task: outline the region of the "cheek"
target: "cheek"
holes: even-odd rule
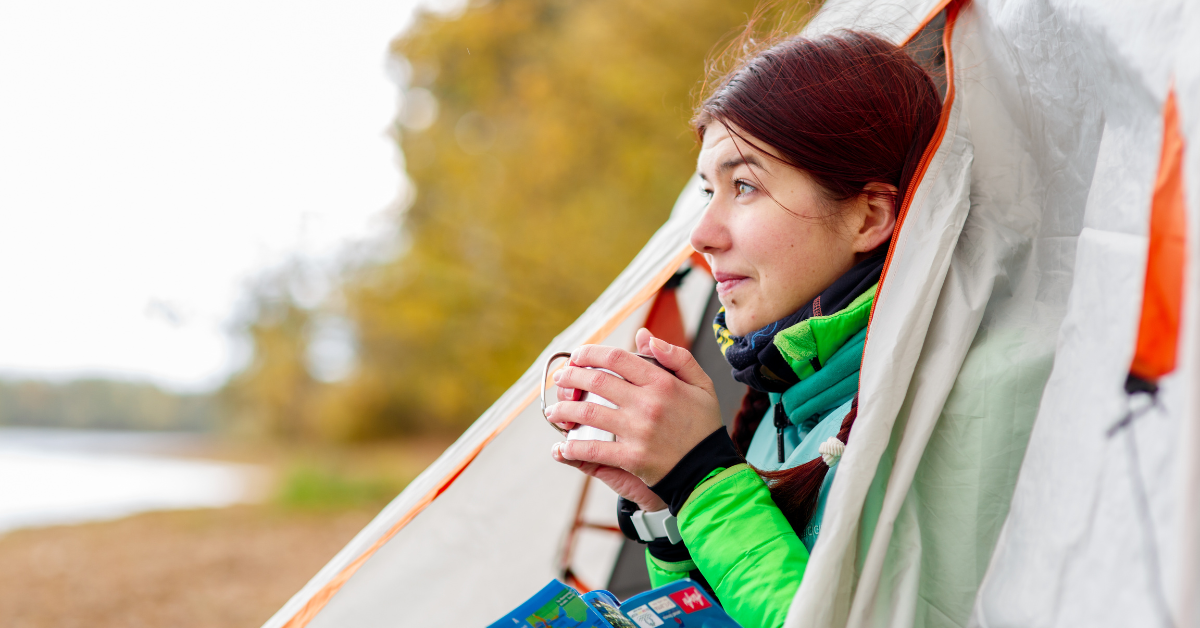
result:
[[[840,247],[835,234],[818,222],[786,216],[787,221],[774,221],[744,235],[742,252],[745,259],[754,267],[756,274],[755,290],[737,303],[739,326],[755,329],[791,314],[813,298],[834,278],[826,268],[839,255]]]
[[[745,230],[742,239],[742,255],[755,269],[760,281],[774,283],[784,281],[802,271],[808,258],[813,252],[810,245],[812,238],[807,229],[799,228],[808,222],[789,217],[788,221],[763,221]]]
[[[824,289],[825,285],[814,285],[836,277],[828,277],[827,267],[831,266],[832,260],[841,258],[839,242],[819,225],[813,225],[813,229],[792,231],[784,236],[788,239],[770,251],[771,261],[766,262],[769,275],[770,293],[774,301],[783,302],[790,306],[813,296],[809,294]]]
[[[755,280],[745,288],[730,295],[729,301],[721,300],[727,311],[730,331],[736,335],[745,335],[789,313],[779,314],[781,296],[793,291],[789,285],[796,275],[795,266],[799,257],[799,247],[786,233],[782,233],[779,225],[760,220],[756,221],[747,220],[731,228],[732,249],[743,264],[743,272],[750,272]]]
[[[775,212],[765,211],[750,213],[731,228],[732,248],[737,251],[742,258],[760,272],[771,266],[794,245],[785,226],[774,220],[763,219],[762,214],[783,213],[777,209]]]

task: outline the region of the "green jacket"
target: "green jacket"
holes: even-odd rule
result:
[[[771,394],[773,404],[782,403],[792,425],[784,429],[785,461],[779,464],[776,444],[777,432],[772,420],[774,404],[760,424],[746,453],[747,463],[713,471],[695,488],[678,514],[679,529],[692,560],[670,564],[646,554],[652,584],[656,587],[687,576],[689,571],[697,568],[711,585],[727,613],[746,628],[773,628],[782,626],[820,531],[826,497],[837,467],[830,470],[821,489],[817,509],[801,536],[793,529],[771,498],[770,492],[755,468],[766,470],[788,469],[819,457],[818,446],[832,436],[836,436],[856,394],[867,321],[876,288],[872,288],[840,313],[803,321],[816,323],[806,329],[812,354],[818,356],[822,366],[780,395]],[[809,361],[797,359],[799,365]]]

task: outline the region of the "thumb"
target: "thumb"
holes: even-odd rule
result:
[[[644,327],[638,330],[635,336],[635,345],[638,353],[645,355],[651,354],[650,342],[654,338],[654,334]]]
[[[653,356],[664,366],[675,373],[678,378],[685,383],[703,388],[712,392],[713,388],[711,380],[697,362],[689,351],[680,347],[672,345],[658,338],[651,338],[649,342]]]

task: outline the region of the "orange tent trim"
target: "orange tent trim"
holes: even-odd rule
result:
[[[369,548],[323,586],[284,624],[284,628],[305,628],[359,568],[379,549],[453,484],[484,448],[510,424],[537,396],[536,390],[530,393],[486,438],[462,459],[438,484],[425,495],[390,529]],[[950,50],[950,38],[958,11],[967,0],[942,0],[905,40],[906,44],[942,10],[947,11],[944,39],[946,54],[948,89],[941,119],[934,136],[914,176],[914,183],[919,183],[945,133],[949,110],[954,98],[953,65]],[[695,252],[689,244],[681,251],[618,312],[588,338],[586,344],[599,342],[610,334],[639,307],[656,294],[659,288],[694,254],[696,265],[708,271],[706,260]],[[916,185],[910,187],[902,205],[897,227],[898,234]],[[882,273],[885,277],[892,254],[890,250]]]
[[[1163,140],[1159,169],[1155,183],[1150,208],[1149,241],[1142,309],[1135,352],[1130,371],[1131,375],[1152,384],[1175,369],[1183,303],[1184,277],[1187,254],[1185,198],[1183,176],[1184,139],[1179,129],[1179,116],[1174,88],[1168,92],[1163,111]]]
[[[904,42],[907,43],[932,21],[941,10],[946,10],[946,19],[943,31],[943,47],[945,54],[947,89],[939,121],[934,133],[924,152],[899,208],[892,242],[888,250],[876,293],[877,298],[873,301],[868,325],[867,340],[869,344],[870,326],[883,286],[888,274],[900,233],[903,227],[914,196],[928,169],[933,157],[944,138],[948,126],[949,118],[956,95],[954,72],[954,61],[951,47],[953,31],[959,13],[969,0],[948,0],[941,3]]]
[[[644,325],[654,336],[673,345],[689,349],[691,342],[685,329],[675,289],[668,289],[664,288],[659,291],[652,304],[646,318]]]
[[[428,492],[383,535],[364,552],[329,581],[308,600],[303,607],[284,624],[284,628],[305,628],[367,560],[453,484],[485,447],[493,441],[530,404],[538,397],[538,389],[533,389],[487,437],[474,448],[432,489]],[[690,245],[685,247],[612,317],[589,337],[585,344],[591,344],[601,341],[610,334],[629,316],[657,293],[659,289],[694,252]]]
[[[926,27],[943,11],[955,0],[941,0],[926,16],[919,24],[903,41],[900,45],[901,47],[906,46],[911,43],[914,38]]]

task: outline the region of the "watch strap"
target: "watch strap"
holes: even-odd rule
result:
[[[683,540],[680,534],[676,517],[667,509],[650,512],[638,510],[630,514],[630,519],[641,541],[649,542],[659,538],[665,537],[673,544],[678,543]]]
[[[646,543],[640,539],[637,531],[632,522],[631,515],[635,512],[639,510],[637,504],[622,497],[618,497],[618,505],[617,514],[618,526],[626,538],[641,543]]]

